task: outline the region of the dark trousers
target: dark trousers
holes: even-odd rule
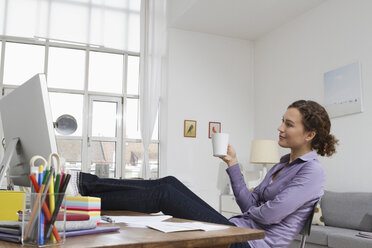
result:
[[[80,195],[100,197],[102,210],[124,210],[148,213],[152,213],[161,211],[165,214],[178,218],[235,226],[235,225],[210,206],[195,194],[176,178],[171,176],[165,177],[160,179],[152,180],[113,179],[109,178],[100,178],[94,175],[85,173],[79,173],[79,180],[78,184]],[[236,248],[250,248],[249,244],[245,242],[233,244],[231,247]]]

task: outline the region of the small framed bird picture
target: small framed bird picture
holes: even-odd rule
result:
[[[188,137],[195,138],[196,136],[196,129],[197,121],[193,120],[184,120],[184,137]]]
[[[213,133],[221,133],[221,123],[219,122],[209,122],[209,133],[208,137],[211,138]]]

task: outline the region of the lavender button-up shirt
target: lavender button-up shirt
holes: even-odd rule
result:
[[[316,152],[312,151],[300,157],[289,163],[290,155],[288,154],[282,157],[279,163],[273,166],[260,185],[250,192],[246,186],[238,164],[232,166],[226,169],[231,181],[233,191],[237,202],[243,214],[230,219],[236,226],[257,229],[265,230],[265,238],[258,240],[248,241],[252,248],[284,247],[288,247],[292,241],[300,231],[312,210],[315,203],[323,195],[326,178],[325,172],[322,166],[318,160]],[[275,180],[271,181],[273,176],[280,168],[281,170]]]

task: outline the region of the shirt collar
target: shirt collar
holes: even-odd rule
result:
[[[295,161],[299,159],[303,161],[308,161],[312,160],[317,159],[317,153],[314,151],[310,151],[312,152],[309,152],[301,156],[295,160]],[[290,154],[285,154],[287,155],[282,156],[280,160],[280,163],[284,163],[289,162],[290,158]]]

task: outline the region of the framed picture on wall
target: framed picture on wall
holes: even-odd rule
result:
[[[209,122],[209,131],[208,138],[211,138],[213,133],[221,133],[221,123],[219,122]]]
[[[362,103],[362,93],[361,70],[360,62],[356,62],[330,71],[329,71],[324,74],[324,84],[325,106],[330,117],[337,117],[362,112],[363,108]]]
[[[195,138],[196,136],[196,131],[197,121],[195,120],[184,120],[184,137],[188,137]]]

